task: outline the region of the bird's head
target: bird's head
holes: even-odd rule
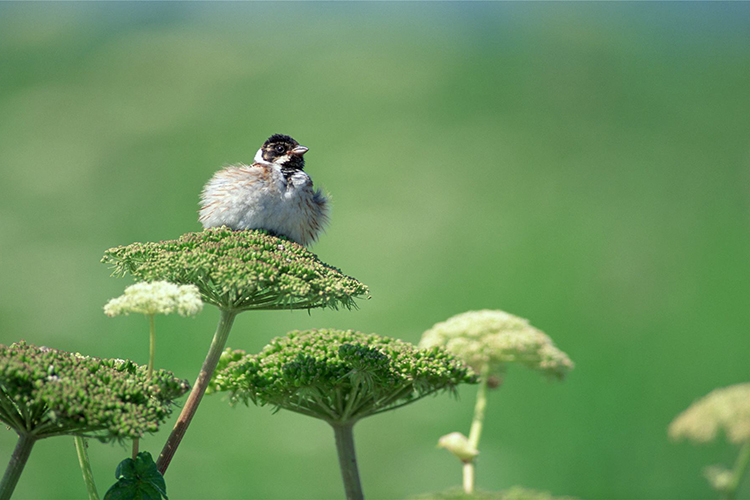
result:
[[[257,152],[255,158],[255,162],[274,163],[284,168],[295,169],[304,169],[304,160],[303,155],[308,151],[307,147],[302,146],[290,136],[279,134],[274,134],[266,140],[262,147]]]

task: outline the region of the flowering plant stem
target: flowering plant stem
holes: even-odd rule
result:
[[[480,377],[473,419],[468,440],[471,448],[478,450],[478,446],[481,435],[487,401],[487,392],[489,373],[489,364],[485,362],[480,371]],[[464,462],[463,477],[463,483],[464,491],[468,494],[473,493],[474,489],[475,463],[475,457]]]
[[[149,379],[152,377],[154,368],[155,354],[156,343],[155,341],[156,337],[155,332],[155,313],[146,314],[149,320],[150,335],[149,336],[149,360],[147,370],[147,375]],[[139,451],[139,439],[133,439],[132,448],[132,459],[136,461]]]
[[[724,493],[725,500],[734,500],[736,493],[736,491],[744,476],[750,464],[750,441],[743,444],[733,470],[731,480]]]
[[[199,405],[214,372],[222,352],[225,346],[235,318],[239,311],[235,310],[220,309],[221,313],[218,325],[208,352],[196,381],[172,431],[157,460],[157,468],[161,474],[165,474],[168,467]]]
[[[99,496],[95,485],[93,475],[87,450],[87,444],[86,439],[80,436],[75,436],[74,439],[78,458],[83,477],[84,482],[86,486],[89,500],[99,500]]]
[[[9,500],[15,488],[36,440],[33,436],[26,434],[19,434],[19,439],[11,457],[10,461],[0,484],[0,500]]]
[[[341,473],[344,485],[347,500],[364,500],[358,469],[355,452],[353,433],[353,423],[332,423]]]
[[[148,315],[150,331],[149,344],[149,360],[147,370],[148,377],[151,378],[153,374],[155,357],[155,352],[156,344],[155,337],[156,339],[155,330],[155,314],[150,314]]]

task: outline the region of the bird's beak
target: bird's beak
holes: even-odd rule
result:
[[[298,146],[292,150],[291,153],[292,155],[301,156],[305,154],[308,150],[308,148],[303,146]]]

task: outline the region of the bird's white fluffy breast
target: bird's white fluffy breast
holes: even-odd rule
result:
[[[202,195],[202,207],[200,211],[200,221],[205,228],[225,225],[234,229],[265,229],[288,237],[303,244],[308,244],[315,240],[327,219],[327,198],[319,191],[313,191],[312,182],[307,174],[302,171],[295,172],[288,185],[279,167],[274,164],[263,164],[231,166],[217,172],[204,188]]]
[[[262,217],[266,211],[273,208],[269,206],[278,195],[278,186],[273,181],[271,168],[257,165],[239,165],[227,167],[216,173],[204,188],[201,199],[202,205],[200,212],[200,220],[204,227],[214,227],[224,225],[237,229],[246,221],[249,223]]]

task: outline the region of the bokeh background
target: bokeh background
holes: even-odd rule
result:
[[[669,420],[710,389],[748,380],[750,317],[750,3],[138,3],[0,4],[0,343],[20,340],[93,355],[147,361],[147,320],[136,316],[107,319],[101,307],[132,281],[112,278],[99,260],[106,248],[136,241],[170,239],[197,229],[198,193],[215,170],[228,163],[248,162],[270,133],[288,133],[310,148],[306,170],[334,197],[332,224],[313,250],[324,260],[371,286],[372,297],[357,310],[242,313],[228,343],[253,352],[287,330],[317,327],[355,328],[416,342],[430,325],[466,310],[496,307],[526,318],[553,337],[578,365],[567,381],[553,384],[520,369],[511,371],[504,387],[490,398],[477,483],[486,490],[519,485],[590,499],[698,499],[714,497],[700,471],[709,463],[731,464],[737,451],[724,444],[702,447],[668,442],[666,430]],[[263,408],[230,408],[220,395],[205,399],[166,477],[170,499],[334,499],[343,497],[331,430],[321,422]],[[362,422],[355,427],[363,485],[369,499],[394,499],[460,485],[460,465],[446,451],[434,449],[438,437],[453,430],[468,433],[475,387],[464,387],[458,401],[444,395]],[[38,442],[16,492],[16,499],[66,499],[86,496],[71,438]],[[198,318],[158,317],[157,364],[193,381],[214,331],[218,312],[208,307]],[[114,480],[114,467],[129,451],[117,445],[92,444],[90,452],[101,494]],[[175,417],[141,446],[157,455]],[[8,460],[16,435],[0,432],[0,462]]]

